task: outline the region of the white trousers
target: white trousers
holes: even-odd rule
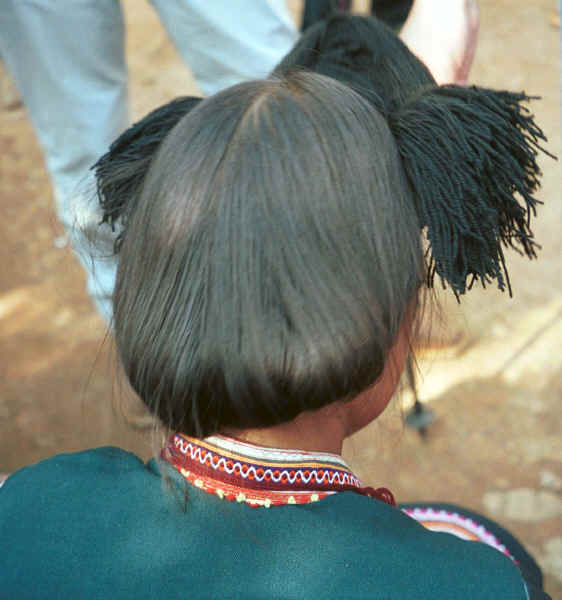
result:
[[[109,228],[99,226],[100,211],[93,201],[91,166],[107,149],[110,143],[129,125],[127,71],[124,53],[124,20],[119,0],[0,0],[0,55],[15,80],[45,155],[47,166],[54,185],[58,216],[66,229],[74,249],[86,269],[88,291],[99,312],[109,322],[111,318],[111,296],[115,280],[116,262],[111,256],[113,235]],[[265,77],[296,41],[297,32],[283,0],[150,0],[183,59],[188,63],[203,94],[209,95],[240,81]]]

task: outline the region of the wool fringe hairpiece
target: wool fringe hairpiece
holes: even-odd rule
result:
[[[500,290],[512,292],[502,247],[510,247],[532,259],[539,247],[534,239],[530,224],[540,201],[534,196],[540,186],[540,170],[536,161],[539,151],[556,158],[539,145],[546,138],[523,103],[533,99],[525,94],[474,87],[430,86],[395,111],[387,114],[389,125],[395,137],[404,168],[414,195],[421,229],[425,229],[429,241],[427,283],[431,288],[437,274],[445,287],[448,282],[458,299],[478,280],[485,286],[495,280]],[[128,218],[133,210],[150,164],[161,142],[182,117],[200,102],[202,98],[182,97],[154,110],[122,134],[92,168],[96,174],[98,198],[103,211],[103,220],[113,227],[118,220],[121,228],[113,252],[119,253]],[[375,105],[381,104],[378,96],[371,98],[364,87],[363,95]]]
[[[116,222],[120,220],[121,228],[114,245],[114,254],[119,253],[127,220],[135,205],[150,164],[160,144],[181,118],[193,109],[202,99],[194,97],[180,97],[154,110],[129,128],[112,143],[109,149],[93,166],[96,178],[97,196],[103,212],[102,223],[108,222],[114,230]]]
[[[535,258],[538,246],[533,237],[530,222],[540,201],[534,195],[540,186],[539,178],[541,174],[536,158],[540,150],[553,158],[538,142],[547,140],[524,103],[534,98],[524,94],[473,87],[467,88],[452,85],[427,88],[397,111],[388,115],[389,125],[395,137],[405,170],[415,197],[421,227],[426,229],[429,245],[428,286],[432,286],[437,273],[444,286],[448,283],[458,298],[478,280],[485,286],[495,279],[500,290],[512,292],[502,246],[511,247],[530,258]]]

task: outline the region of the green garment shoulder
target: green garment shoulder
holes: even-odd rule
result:
[[[60,455],[13,473],[0,491],[0,598],[36,599],[40,598],[127,599],[185,598],[196,599],[284,599],[457,600],[525,600],[526,594],[519,570],[506,556],[482,543],[466,542],[448,534],[430,532],[396,508],[351,492],[343,492],[309,505],[257,508],[222,500],[185,483],[175,471],[153,460],[146,465],[136,456],[116,448],[106,447],[74,454]]]

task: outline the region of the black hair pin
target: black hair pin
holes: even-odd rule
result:
[[[408,413],[405,418],[405,424],[409,427],[418,431],[422,439],[426,439],[427,429],[435,420],[435,415],[433,410],[428,406],[420,401],[417,390],[417,384],[415,374],[413,357],[409,356],[406,363],[406,376],[414,397],[414,404]]]

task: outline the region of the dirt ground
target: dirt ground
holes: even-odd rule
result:
[[[562,446],[561,423],[562,377],[562,217],[560,164],[546,158],[540,160],[544,172],[541,207],[534,231],[543,248],[537,261],[530,262],[512,254],[508,258],[515,296],[512,300],[493,289],[475,291],[459,306],[442,294],[449,327],[463,334],[462,342],[455,347],[422,355],[420,395],[437,414],[425,440],[402,426],[401,410],[412,400],[405,391],[381,419],[346,443],[345,457],[368,484],[389,486],[400,501],[439,499],[462,504],[496,519],[518,536],[539,560],[546,576],[546,588],[553,598],[562,598]],[[24,109],[12,100],[7,77],[1,74],[3,106],[0,111],[0,472],[8,472],[56,453],[109,444],[119,445],[148,458],[151,452],[151,434],[130,427],[113,407],[122,397],[114,382],[115,368],[110,339],[85,294],[83,272],[68,248],[57,248],[53,242],[62,232],[55,218],[52,193],[39,148]],[[560,156],[560,33],[551,21],[555,0],[481,0],[481,34],[471,82],[491,87],[521,90],[543,97],[531,106],[549,139],[548,149]],[[126,0],[132,112],[135,118],[176,95],[193,92],[194,82],[168,41],[148,3]],[[298,14],[299,0],[290,3]]]

